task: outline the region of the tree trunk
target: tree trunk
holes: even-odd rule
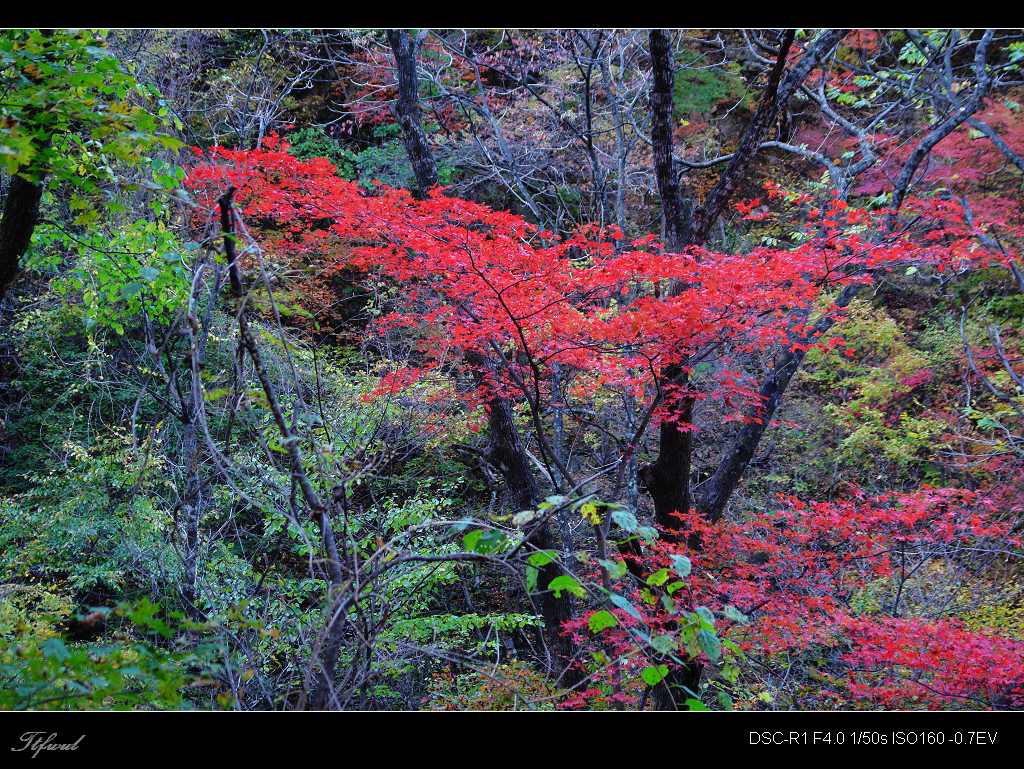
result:
[[[8,289],[15,279],[19,270],[20,259],[27,249],[38,219],[40,204],[43,188],[41,183],[35,183],[16,175],[12,177],[5,203],[2,219],[0,219],[0,301],[4,298]]]
[[[399,90],[396,111],[403,134],[406,150],[417,179],[417,195],[421,196],[437,183],[436,166],[420,120],[416,67],[418,42],[403,30],[388,30],[388,39],[395,56]],[[534,509],[541,498],[541,492],[532,474],[529,460],[514,423],[510,406],[505,399],[495,395],[488,403],[489,419],[490,460],[502,473],[513,504],[519,509]],[[563,571],[554,561],[540,569],[539,579],[541,612],[545,623],[547,643],[555,658],[549,667],[567,666],[572,658],[573,647],[570,640],[560,635],[562,623],[572,617],[572,607],[568,597],[560,599],[544,588]],[[533,529],[529,535],[529,543],[540,550],[556,549],[550,525],[546,523]],[[486,358],[479,353],[467,352],[467,360],[482,372],[487,368]],[[574,672],[566,669],[563,680],[570,682],[574,680]]]
[[[225,256],[228,263],[229,279],[232,292],[235,297],[242,297],[243,287],[240,268],[237,262],[236,239],[234,222],[233,199],[237,189],[232,185],[219,200],[223,244]]]
[[[672,98],[674,79],[670,41],[664,30],[651,30],[650,45],[653,80],[650,98],[652,118],[651,136],[655,169],[665,222],[665,246],[673,252],[690,245],[702,245],[751,164],[764,137],[798,86],[845,35],[845,30],[827,30],[813,42],[796,66],[783,78],[786,59],[795,35],[791,29],[783,33],[774,65],[754,116],[746,127],[730,163],[700,208],[682,198],[673,156],[672,123]],[[678,542],[679,521],[673,513],[688,513],[692,502],[690,483],[693,449],[692,431],[693,399],[682,397],[669,405],[673,418],[661,423],[657,461],[641,469],[641,478],[654,503],[657,522],[667,529],[665,539]],[[752,431],[723,462],[716,474],[721,482],[708,488],[720,490],[714,500],[721,510],[750,460],[763,432],[763,425],[759,431]],[[688,695],[681,687],[697,692],[702,672],[700,664],[692,661],[681,669],[674,669],[653,692],[655,709],[675,709]],[[773,393],[772,412],[795,369],[791,361],[764,385]],[[662,369],[661,382],[685,389],[689,379],[680,364]],[[681,291],[685,286],[675,286],[672,291]]]
[[[690,225],[691,201],[682,199],[673,154],[673,106],[674,72],[670,39],[664,30],[655,29],[650,32],[650,46],[653,80],[650,96],[651,122],[654,167],[662,205],[665,247],[672,252],[678,252],[685,244]],[[685,428],[692,414],[693,400],[684,398],[675,404],[678,419],[662,421],[660,428],[658,459],[640,469],[640,478],[654,503],[657,523],[671,530],[679,528],[673,513],[689,511],[689,480],[692,451],[692,434]],[[686,377],[680,366],[668,366],[660,374],[663,382],[681,383],[685,387]]]
[[[494,395],[487,403],[489,435],[489,462],[502,473],[512,505],[519,510],[535,509],[541,499],[541,491],[532,473],[529,460],[514,422],[511,407],[506,399]],[[547,587],[551,581],[564,573],[558,562],[554,561],[539,569],[538,583],[541,612],[545,625],[546,642],[554,654],[554,659],[549,661],[549,669],[556,675],[563,671],[563,680],[571,685],[576,679],[575,673],[567,668],[574,654],[571,640],[561,635],[562,624],[573,616],[569,597],[557,598]],[[533,528],[528,535],[528,542],[538,550],[556,550],[550,522],[546,522]],[[482,371],[487,365],[484,357],[476,353],[467,353],[467,360]]]
[[[690,495],[689,482],[693,448],[692,431],[687,429],[692,417],[693,399],[685,398],[678,403],[678,421],[663,420],[659,429],[659,453],[656,461],[640,469],[640,478],[655,506],[655,521],[667,530],[664,536],[670,541],[675,541],[675,533],[679,528],[679,521],[675,513],[687,514],[690,509]],[[679,366],[672,366],[665,369],[662,374],[668,381],[680,380],[682,374]]]
[[[666,246],[673,250],[690,245],[702,245],[754,158],[761,142],[794,92],[809,74],[845,35],[845,30],[825,30],[809,47],[795,67],[784,78],[785,62],[794,37],[792,29],[783,34],[775,63],[755,114],[746,128],[728,167],[709,194],[705,205],[695,209],[679,197],[679,187],[672,159],[671,96],[674,79],[668,36],[662,30],[653,30],[650,35],[653,82],[651,94],[652,124],[651,134],[660,195],[666,220]],[[691,422],[693,399],[681,398],[672,407],[675,419],[662,423],[657,461],[644,468],[642,477],[654,503],[659,522],[679,525],[671,515],[673,511],[687,512],[691,503],[689,483],[693,446],[691,432],[678,426]],[[732,486],[740,479],[763,429],[748,447],[733,457],[729,470]],[[661,374],[663,382],[685,387],[688,379],[680,367],[667,367]],[[766,381],[765,387],[771,390],[781,384],[776,402],[792,375],[791,371],[787,377],[774,377],[774,385]],[[723,471],[717,475],[725,482],[727,474]]]
[[[757,415],[761,422],[744,424],[722,456],[714,474],[697,487],[695,496],[702,513],[711,521],[718,521],[724,513],[727,502],[753,457],[757,447],[773,416],[792,378],[799,368],[806,354],[806,346],[814,343],[835,324],[834,316],[828,315],[819,320],[805,335],[790,335],[788,346],[778,356],[773,367],[761,385],[759,392],[763,407]],[[834,304],[839,308],[847,308],[862,286],[855,284],[845,287]],[[791,325],[796,325],[806,320],[808,312],[797,313],[791,321]]]
[[[417,187],[415,193],[417,197],[424,197],[427,191],[438,183],[438,179],[433,156],[421,123],[418,97],[417,52],[419,41],[404,30],[387,30],[387,36],[394,55],[398,84],[398,97],[395,110],[398,121],[402,129],[405,147],[415,175]]]
[[[655,29],[650,32],[650,48],[653,76],[653,82],[650,94],[651,124],[651,135],[654,167],[662,205],[665,247],[675,253],[684,245],[689,224],[689,202],[682,199],[673,156],[673,106],[674,72],[669,35],[663,30]]]

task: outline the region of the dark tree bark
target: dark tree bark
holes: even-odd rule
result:
[[[502,475],[511,503],[519,510],[535,509],[541,500],[541,491],[533,474],[526,451],[514,422],[511,407],[505,398],[494,396],[487,402],[489,438],[488,460]],[[554,653],[551,668],[554,673],[562,672],[554,669],[567,667],[574,656],[571,640],[561,635],[562,624],[572,617],[572,606],[568,597],[558,598],[546,588],[552,580],[565,573],[556,561],[539,568],[538,585],[540,589],[539,600],[545,624],[547,643]],[[531,529],[526,539],[533,547],[543,550],[555,550],[550,522],[545,521]],[[482,372],[487,366],[486,359],[481,354],[471,352],[466,355],[468,361]],[[562,681],[571,685],[576,679],[574,671],[566,670]]]
[[[488,402],[489,449],[488,459],[501,473],[506,484],[508,496],[512,504],[519,509],[525,510],[534,508],[540,500],[540,489],[532,473],[517,429],[514,424],[511,409],[507,401],[503,398],[493,397]]]
[[[8,289],[15,279],[19,271],[20,259],[27,249],[33,232],[38,220],[40,204],[43,189],[41,183],[35,183],[16,175],[12,177],[5,201],[3,215],[0,221],[0,301],[4,298]]]
[[[650,101],[652,116],[651,134],[655,169],[665,220],[665,245],[673,252],[689,245],[702,245],[752,163],[760,145],[793,94],[815,66],[839,43],[846,31],[830,29],[819,36],[797,64],[784,78],[785,62],[794,38],[793,30],[783,32],[776,60],[757,108],[728,166],[700,208],[681,198],[672,145],[672,94],[674,77],[669,39],[663,30],[651,30],[650,44],[653,79]],[[671,405],[674,419],[661,422],[657,460],[641,469],[641,480],[654,502],[656,521],[667,529],[665,539],[678,541],[679,522],[674,513],[688,513],[693,502],[690,484],[693,449],[692,433],[687,427],[692,420],[693,400],[684,396]],[[673,670],[652,693],[655,709],[677,709],[679,704],[698,690],[703,667],[697,662]],[[764,428],[751,434],[726,458],[716,474],[720,483],[708,488],[720,490],[715,502],[724,505],[753,455]],[[791,361],[764,385],[773,392],[772,412],[800,360]],[[660,373],[663,383],[685,389],[689,379],[681,366],[668,366]]]
[[[437,183],[436,166],[420,122],[416,68],[417,42],[405,30],[388,30],[388,39],[394,53],[399,83],[399,97],[396,104],[396,111],[403,133],[406,149],[417,179],[417,194],[421,196]],[[513,420],[511,408],[505,399],[496,396],[488,403],[489,415],[490,460],[502,473],[512,502],[520,509],[534,509],[542,496],[532,473],[529,460]],[[572,658],[572,643],[560,635],[562,623],[573,615],[569,598],[556,598],[553,593],[544,589],[556,577],[563,573],[560,566],[553,562],[540,569],[539,577],[541,610],[545,623],[548,646],[554,651],[556,665],[567,666]],[[549,522],[534,527],[529,536],[529,543],[539,549],[555,549]],[[481,373],[487,368],[486,357],[470,351],[466,357]],[[574,682],[574,671],[566,670],[562,681]]]
[[[650,49],[653,78],[650,96],[651,132],[654,166],[662,205],[665,247],[670,251],[678,252],[685,246],[690,226],[691,200],[682,198],[677,170],[673,157],[673,106],[674,72],[670,39],[664,30],[655,29],[650,32]],[[640,468],[640,479],[654,503],[657,523],[666,527],[669,540],[679,525],[672,514],[689,512],[689,479],[692,454],[692,432],[680,428],[680,421],[663,421],[660,427],[658,456],[655,462]],[[660,373],[664,382],[685,386],[686,376],[680,366],[670,366]],[[692,416],[693,400],[685,398],[675,404],[683,426]]]
[[[713,522],[721,518],[730,497],[753,458],[758,445],[772,418],[790,381],[800,366],[806,354],[806,346],[821,338],[835,323],[834,316],[828,315],[817,322],[807,334],[789,338],[797,349],[788,348],[779,353],[770,372],[762,383],[759,392],[763,408],[757,415],[762,420],[758,423],[748,423],[741,428],[724,453],[715,471],[710,478],[698,485],[695,491],[696,504],[707,519]],[[846,308],[858,292],[860,285],[852,285],[845,288],[835,302],[837,308]],[[795,315],[790,324],[794,325],[807,319],[808,312],[804,311]]]
[[[304,469],[298,437],[285,415],[272,380],[264,364],[261,354],[244,313],[238,314],[239,334],[267,400],[276,425],[286,447],[293,483],[302,493],[310,518],[320,526],[329,586],[327,620],[321,638],[314,644],[311,674],[306,682],[303,703],[316,710],[330,709],[336,702],[334,683],[338,660],[346,624],[346,612],[337,608],[343,589],[344,572],[331,520],[345,502],[343,487],[334,487],[330,506],[319,496]]]
[[[675,253],[684,245],[689,223],[689,212],[690,202],[681,198],[678,174],[673,159],[673,108],[674,70],[669,36],[664,30],[656,29],[650,32],[650,50],[653,80],[650,96],[651,124],[651,134],[654,168],[661,199],[666,247]]]
[[[975,66],[977,82],[970,95],[945,118],[933,127],[907,158],[894,185],[890,207],[893,212],[889,218],[889,228],[894,225],[896,213],[903,203],[912,181],[920,165],[938,143],[975,114],[980,107],[991,86],[991,81],[986,68],[988,49],[995,31],[990,29],[985,31],[975,50]]]
[[[5,201],[3,215],[0,221],[0,302],[5,297],[8,289],[18,275],[21,258],[27,249],[37,223],[45,176],[45,172],[39,172],[37,181],[31,181],[15,173],[12,177]],[[37,106],[26,110],[27,122],[30,126],[34,117],[45,109]],[[42,77],[38,70],[33,73],[25,73],[33,83],[40,84]],[[52,140],[51,136],[45,135],[37,151],[47,148]],[[45,39],[52,35],[52,30],[40,30]],[[26,172],[28,168],[19,168],[19,172]]]
[[[237,262],[233,204],[233,197],[237,189],[231,186],[219,200],[221,222],[224,251],[228,264],[229,277],[232,293],[237,297],[242,296],[243,290],[240,267]]]
[[[430,188],[436,186],[438,179],[433,156],[421,123],[418,97],[417,52],[420,42],[405,30],[387,30],[387,36],[394,55],[398,84],[398,97],[395,109],[398,121],[402,129],[404,142],[416,179],[417,187],[415,191],[417,197],[423,197]]]
[[[758,445],[789,383],[803,361],[806,352],[798,346],[797,351],[787,350],[781,353],[771,371],[760,387],[763,409],[760,414],[762,423],[745,425],[734,438],[711,477],[701,484],[697,494],[697,503],[705,516],[714,521],[720,519],[730,498],[755,454]],[[913,176],[923,160],[942,139],[971,117],[979,108],[990,87],[991,81],[985,69],[988,45],[992,37],[992,30],[986,30],[975,51],[976,85],[970,94],[953,113],[933,127],[913,150],[903,166],[894,186],[892,207],[895,211],[902,203]],[[804,337],[792,340],[804,346],[811,343],[829,330],[834,323],[832,316],[826,316]],[[779,88],[780,98],[798,88],[806,74],[798,75],[804,64],[803,58]],[[841,37],[837,30],[822,35],[811,49],[817,49],[819,61],[826,45],[830,51]],[[858,286],[848,286],[835,302],[838,308],[846,307],[858,293]],[[889,217],[887,224],[890,231],[895,223],[895,214]],[[807,318],[805,312],[797,320]]]
[[[694,212],[687,238],[687,244],[701,245],[706,241],[712,227],[734,194],[738,185],[745,176],[761,144],[777,122],[781,111],[785,110],[791,97],[811,72],[835,47],[846,34],[846,30],[826,30],[816,39],[793,68],[783,77],[786,60],[794,38],[793,30],[787,30],[782,37],[776,60],[754,115],[746,127],[738,145],[726,169],[708,195],[705,204]]]
[[[682,398],[677,405],[678,421],[663,421],[659,428],[659,451],[656,461],[640,468],[640,480],[654,503],[656,523],[666,528],[665,538],[675,542],[679,523],[674,513],[688,514],[691,505],[689,482],[693,449],[693,432],[685,428],[692,420],[693,398]],[[661,372],[664,381],[675,382],[684,387],[689,381],[679,366],[670,366]]]
[[[768,84],[728,166],[702,206],[697,209],[679,198],[679,188],[672,158],[671,114],[672,64],[667,35],[662,30],[653,30],[650,36],[653,82],[651,95],[652,139],[659,190],[665,215],[679,218],[671,228],[666,221],[666,246],[673,248],[667,234],[679,239],[679,245],[703,245],[712,227],[747,172],[761,143],[792,95],[810,73],[835,47],[845,34],[846,30],[826,30],[814,41],[794,68],[784,76],[785,62],[794,37],[791,30],[784,32]],[[654,463],[643,468],[641,477],[654,503],[658,522],[676,529],[679,524],[670,513],[689,511],[692,501],[689,485],[693,446],[691,433],[684,427],[692,417],[693,401],[682,397],[674,406],[676,420],[661,423],[658,456]],[[662,381],[677,387],[686,387],[687,379],[681,367],[668,367],[662,373]],[[747,464],[732,462],[729,476],[738,480]]]

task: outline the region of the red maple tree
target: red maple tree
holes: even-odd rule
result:
[[[634,452],[644,430],[680,411],[665,409],[675,398],[722,399],[730,419],[757,420],[758,393],[728,359],[798,342],[804,331],[792,313],[818,306],[820,313],[839,312],[820,298],[850,283],[865,283],[894,266],[931,265],[940,270],[1003,264],[1013,256],[1004,248],[985,247],[992,220],[978,223],[956,199],[916,198],[904,202],[900,228],[883,226],[889,211],[860,209],[834,197],[823,204],[768,183],[765,197],[735,206],[748,220],[796,216],[801,226],[788,244],[731,254],[697,246],[669,254],[653,235],[628,242],[616,228],[589,226],[562,237],[540,230],[519,216],[434,191],[421,201],[405,190],[377,187],[369,192],[338,177],[326,159],[298,160],[276,136],[255,151],[212,148],[198,158],[187,180],[203,217],[227,187],[237,187],[236,204],[266,250],[316,256],[331,242],[353,243],[348,260],[324,264],[324,270],[356,268],[368,277],[401,285],[401,300],[373,324],[376,334],[402,332],[415,340],[415,363],[386,374],[374,395],[394,395],[426,375],[453,376],[476,368],[458,392],[469,406],[500,396],[526,406],[548,473],[572,477],[551,449],[544,418],[551,404],[584,406],[599,391],[633,399],[640,419],[617,437],[625,453]],[[566,632],[607,652],[590,672],[595,685],[578,692],[567,705],[631,701],[640,695],[608,682],[640,668],[689,664],[670,655],[655,657],[636,640],[677,625],[682,612],[719,616],[718,632],[738,654],[824,647],[842,650],[850,694],[889,704],[956,700],[993,707],[1024,704],[1024,644],[941,619],[903,619],[898,593],[886,616],[854,616],[849,603],[871,580],[896,579],[896,554],[911,550],[949,555],[968,547],[1021,546],[988,498],[965,490],[923,488],[914,493],[869,498],[850,488],[842,500],[810,503],[786,497],[775,510],[740,521],[707,522],[697,510],[680,517],[681,535],[647,547],[618,594],[632,597],[631,610],[615,608],[616,625],[593,634],[593,610],[566,624]],[[662,575],[691,557],[693,570],[669,601],[659,602],[634,575]],[[714,353],[726,361],[712,376],[689,379],[685,391],[660,377],[673,364],[688,371]],[[1019,236],[1013,220],[1003,220],[1001,230]],[[689,657],[709,656],[698,643]]]

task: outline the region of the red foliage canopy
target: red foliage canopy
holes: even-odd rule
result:
[[[450,366],[453,354],[472,352],[492,361],[484,379],[493,391],[526,401],[535,412],[546,398],[561,397],[549,391],[553,363],[577,378],[571,393],[583,397],[601,386],[630,394],[656,421],[669,394],[659,375],[670,364],[694,365],[710,353],[755,351],[800,343],[808,312],[826,291],[870,279],[878,271],[910,263],[946,269],[1005,260],[1007,255],[983,247],[978,229],[955,200],[913,199],[903,206],[909,225],[890,234],[884,225],[887,211],[858,209],[834,198],[824,206],[766,183],[768,204],[783,202],[800,213],[803,224],[785,247],[755,247],[739,255],[697,248],[667,254],[653,236],[627,243],[615,228],[586,227],[564,238],[541,231],[521,217],[435,191],[418,201],[408,191],[378,186],[369,192],[336,176],[329,160],[297,160],[275,136],[258,150],[210,149],[191,170],[186,184],[198,198],[201,217],[229,185],[238,188],[235,200],[265,248],[316,256],[333,238],[358,244],[347,264],[327,264],[327,270],[351,266],[402,285],[402,303],[378,321],[378,330],[404,326],[420,335],[420,362],[386,376],[378,393],[397,393],[426,372]],[[948,553],[970,544],[1015,541],[982,496],[965,491],[925,488],[917,493],[821,503],[784,499],[780,510],[744,521],[710,524],[695,513],[683,519],[684,534],[699,535],[702,546],[684,592],[687,603],[721,613],[729,605],[750,616],[753,625],[725,626],[739,647],[765,652],[846,643],[843,657],[850,669],[849,692],[893,704],[917,697],[931,703],[957,698],[997,705],[1024,703],[1024,648],[1019,642],[970,631],[953,622],[899,619],[898,597],[889,618],[851,617],[851,598],[871,581],[894,577],[894,554],[912,548]],[[719,396],[736,405],[756,403],[757,394],[727,365],[699,397]],[[638,617],[618,611],[619,627],[601,641],[623,650],[634,638],[623,630],[638,622],[653,630],[675,620],[655,605]],[[687,549],[685,535],[680,545],[657,544],[649,554],[648,570],[666,568]],[[738,213],[754,220],[770,215],[760,199],[737,205]],[[584,639],[588,615],[566,627]]]

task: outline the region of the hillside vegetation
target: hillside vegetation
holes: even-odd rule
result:
[[[1024,709],[1024,195],[1024,31],[941,30],[0,30],[0,709],[827,710],[832,709]]]

